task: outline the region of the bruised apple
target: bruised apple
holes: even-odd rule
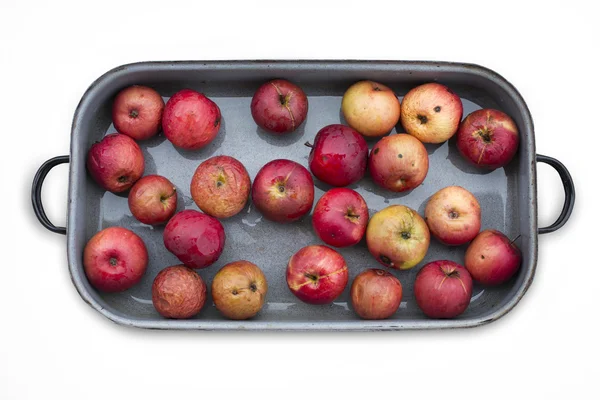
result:
[[[146,224],[152,225],[165,223],[175,214],[177,206],[177,194],[175,186],[165,177],[157,175],[148,175],[138,180],[131,189],[128,196],[128,206],[134,217],[139,221]]]
[[[177,265],[168,267],[159,272],[153,282],[152,289],[152,303],[159,314],[166,318],[179,319],[183,319],[190,318],[198,314],[205,304],[206,296],[206,285],[200,276],[193,270],[183,265]]]
[[[390,273],[380,269],[369,269],[360,273],[354,280],[351,287],[351,303],[356,313],[363,319],[386,319],[393,315],[397,310],[400,305],[402,297],[402,286],[399,280]]]
[[[501,284],[509,280],[517,272],[520,267],[522,257],[520,249],[507,237],[502,233],[496,230],[485,230],[478,235],[469,246],[465,254],[465,265],[471,274],[474,280],[486,285],[496,285]]]
[[[308,100],[302,89],[298,86],[288,81],[280,79],[276,79],[265,83],[255,92],[251,102],[251,113],[254,120],[258,126],[267,131],[278,134],[282,134],[291,132],[297,129],[306,118],[308,110]]]
[[[192,180],[190,189],[192,197],[194,201],[202,211],[217,218],[228,218],[239,213],[244,207],[248,199],[251,187],[251,182],[248,173],[242,163],[233,157],[227,156],[215,156],[201,163],[194,173]]]
[[[112,119],[115,127],[118,132],[129,136],[136,140],[145,140],[157,134],[160,128],[164,106],[164,101],[158,92],[151,88],[143,86],[134,85],[124,89],[118,93],[114,101],[112,111]]]

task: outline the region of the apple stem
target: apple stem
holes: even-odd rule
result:
[[[520,233],[517,237],[510,242],[511,246],[513,244],[515,244],[513,243],[521,237],[521,235]]]
[[[308,147],[313,148],[313,146],[308,140],[304,145]]]

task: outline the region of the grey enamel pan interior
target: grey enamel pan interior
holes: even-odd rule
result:
[[[75,113],[71,139],[67,229],[54,226],[47,218],[40,202],[41,185],[46,174],[54,165],[69,161],[69,156],[57,157],[45,163],[35,177],[32,193],[34,209],[43,225],[58,233],[66,233],[69,267],[73,282],[83,299],[102,314],[119,324],[147,328],[170,329],[327,330],[388,330],[472,327],[496,320],[515,306],[530,285],[536,268],[538,234],[559,229],[568,219],[574,203],[574,188],[568,172],[562,164],[552,158],[536,155],[532,119],[525,103],[514,87],[495,72],[475,65],[427,62],[305,61],[222,61],[218,62],[147,62],[118,67],[99,78],[84,95]],[[289,257],[303,246],[320,243],[312,230],[310,216],[292,225],[282,225],[267,221],[249,204],[242,213],[223,222],[227,237],[225,251],[217,263],[199,273],[209,285],[217,270],[227,262],[242,259],[250,260],[262,268],[269,282],[268,302],[258,316],[249,321],[228,321],[220,316],[210,301],[196,318],[188,320],[167,320],[157,315],[150,301],[150,290],[153,279],[162,268],[180,262],[163,247],[162,229],[141,224],[134,219],[128,209],[126,196],[103,192],[88,176],[85,169],[86,152],[93,142],[114,131],[111,121],[111,101],[119,90],[133,84],[149,85],[159,91],[166,99],[180,89],[189,88],[205,93],[219,105],[223,118],[220,133],[214,142],[200,151],[189,152],[176,149],[162,135],[141,143],[146,161],[146,174],[157,173],[165,176],[177,185],[179,198],[178,209],[197,208],[190,197],[189,186],[192,175],[201,161],[218,154],[230,155],[243,161],[253,179],[261,166],[274,158],[287,158],[307,165],[309,149],[303,143],[312,140],[319,129],[328,124],[343,122],[340,112],[341,96],[350,84],[363,78],[378,81],[392,87],[400,97],[413,87],[424,82],[435,81],[448,85],[463,99],[465,115],[482,107],[497,108],[509,114],[519,126],[521,144],[517,157],[505,168],[486,173],[467,164],[457,152],[454,139],[441,145],[427,145],[431,166],[424,184],[409,193],[396,194],[375,187],[368,176],[351,187],[363,195],[372,213],[392,204],[404,204],[423,213],[426,202],[433,193],[447,185],[461,185],[475,194],[482,205],[482,229],[491,228],[500,230],[516,240],[523,253],[523,263],[518,276],[505,285],[492,288],[475,286],[470,307],[461,317],[451,320],[434,320],[426,318],[415,305],[412,287],[416,273],[427,261],[449,259],[462,263],[465,247],[449,248],[433,240],[424,262],[409,271],[392,271],[402,282],[404,293],[401,307],[391,319],[379,321],[363,321],[356,317],[349,305],[348,290],[332,305],[314,306],[301,303],[288,290],[285,280],[285,269]],[[116,225],[131,229],[144,239],[150,255],[150,263],[142,282],[126,292],[115,294],[99,293],[90,286],[83,272],[82,251],[88,239],[100,229]],[[277,137],[261,131],[252,120],[249,107],[253,93],[262,82],[275,77],[292,80],[303,87],[310,99],[307,121],[292,135]],[[562,214],[553,226],[537,230],[536,158],[556,168],[564,182],[566,202]],[[340,250],[348,262],[351,280],[365,268],[379,266],[367,251],[364,241],[355,247]],[[330,187],[316,180],[316,200]]]

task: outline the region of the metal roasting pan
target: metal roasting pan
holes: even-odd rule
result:
[[[497,73],[476,65],[440,62],[385,61],[186,61],[182,62],[144,62],[121,66],[104,74],[88,88],[76,110],[72,126],[70,155],[53,158],[42,165],[34,179],[32,190],[33,208],[42,225],[56,233],[66,234],[69,269],[74,284],[82,299],[103,315],[119,324],[144,328],[212,330],[303,330],[366,331],[474,327],[496,320],[512,309],[522,297],[531,283],[536,269],[538,235],[558,230],[567,220],[574,206],[574,186],[568,170],[556,159],[536,154],[533,122],[526,104],[515,88]],[[428,254],[422,263],[409,271],[391,271],[403,284],[403,301],[396,314],[387,320],[365,321],[358,318],[349,305],[349,284],[341,297],[331,305],[317,306],[301,303],[288,289],[285,280],[285,270],[289,257],[303,246],[320,243],[312,228],[309,215],[297,223],[282,225],[265,220],[250,203],[238,216],[223,221],[227,238],[224,252],[218,262],[206,269],[198,271],[209,286],[216,271],[226,263],[241,259],[252,261],[264,270],[269,283],[267,302],[261,312],[252,320],[232,321],[222,318],[209,300],[198,316],[189,320],[170,320],[162,318],[152,307],[150,290],[154,277],[163,268],[180,262],[163,247],[162,227],[152,227],[135,221],[128,208],[126,194],[118,195],[103,191],[86,173],[85,157],[92,143],[115,131],[111,123],[111,102],[118,91],[132,84],[152,86],[166,99],[178,90],[190,88],[204,93],[217,103],[222,113],[222,125],[217,137],[207,148],[191,152],[177,149],[161,135],[140,143],[145,157],[145,174],[163,174],[177,186],[179,199],[178,210],[197,209],[190,196],[189,187],[192,175],[200,162],[214,155],[227,154],[241,160],[253,179],[262,165],[275,158],[287,158],[307,166],[309,150],[303,143],[312,140],[319,129],[328,124],[344,122],[340,110],[342,94],[351,83],[364,79],[376,80],[391,87],[399,97],[418,84],[435,81],[446,84],[462,98],[465,115],[479,108],[497,108],[509,114],[518,125],[521,141],[518,153],[508,166],[491,172],[479,170],[469,164],[458,154],[455,138],[441,145],[427,145],[430,161],[429,173],[421,186],[407,193],[394,193],[377,188],[367,175],[352,187],[366,199],[371,214],[391,204],[405,204],[423,214],[426,202],[433,193],[448,185],[460,185],[474,193],[482,206],[482,229],[498,229],[516,240],[523,253],[523,263],[518,275],[505,285],[490,288],[475,285],[470,306],[459,318],[448,320],[427,319],[417,307],[413,294],[413,284],[416,273],[428,261],[448,259],[463,263],[465,247],[449,248],[432,239]],[[100,229],[116,225],[128,228],[139,234],[147,245],[150,261],[142,282],[125,292],[113,294],[100,293],[90,286],[83,271],[82,255],[85,244]],[[260,84],[272,78],[288,79],[300,85],[310,98],[308,118],[293,134],[277,137],[258,129],[250,114],[251,97]],[[537,228],[536,162],[547,163],[558,171],[564,185],[565,205],[557,221],[549,227]],[[70,162],[66,228],[53,225],[46,216],[41,203],[41,190],[45,176],[56,165]],[[380,266],[367,250],[364,240],[358,245],[341,251],[349,266],[349,283],[363,269]],[[315,179],[315,202],[329,187]],[[399,125],[391,134],[403,131]]]

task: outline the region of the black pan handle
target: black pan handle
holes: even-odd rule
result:
[[[561,162],[554,158],[538,154],[536,156],[536,161],[547,164],[554,168],[558,173],[562,181],[565,194],[565,200],[563,208],[557,220],[551,225],[547,227],[538,228],[538,234],[544,234],[553,232],[561,228],[568,220],[574,208],[575,196],[575,189],[573,180],[568,170]]]
[[[66,227],[58,227],[51,223],[46,214],[43,207],[41,197],[41,192],[43,183],[47,175],[55,166],[69,162],[69,155],[58,156],[48,160],[41,165],[34,177],[32,187],[31,196],[33,209],[40,223],[47,229],[55,233],[66,234]]]

